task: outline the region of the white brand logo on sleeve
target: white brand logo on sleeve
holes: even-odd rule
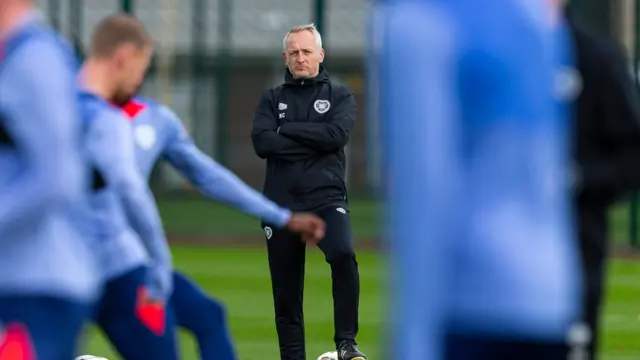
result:
[[[283,103],[279,103],[278,108],[278,110],[282,111],[287,109],[288,107],[288,105]]]
[[[346,210],[344,208],[340,207],[339,207],[335,209],[337,210],[335,211],[337,211],[343,214],[346,214]]]
[[[272,229],[270,227],[266,226],[265,228],[264,226],[264,232],[267,240],[268,240],[272,237],[273,233]]]

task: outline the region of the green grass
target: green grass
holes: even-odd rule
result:
[[[158,204],[168,233],[173,235],[220,236],[238,237],[253,236],[259,236],[260,232],[258,220],[212,201],[199,197],[171,197],[171,198],[158,198]],[[353,199],[350,204],[352,226],[356,238],[365,239],[375,238],[380,234],[381,224],[379,213],[380,208],[375,201],[368,199]],[[610,211],[611,227],[611,238],[620,243],[629,244],[629,217],[628,204],[621,203]]]
[[[176,266],[190,275],[209,293],[224,301],[229,309],[231,326],[242,360],[278,359],[278,351],[273,317],[272,302],[266,255],[264,250],[238,250],[209,247],[176,247],[175,252]],[[609,296],[604,318],[603,345],[603,360],[640,360],[640,323],[637,316],[640,311],[640,262],[617,260],[612,263],[609,273]],[[305,305],[307,344],[309,359],[331,349],[333,331],[330,275],[329,269],[318,250],[310,250],[307,265]],[[372,360],[381,359],[382,332],[385,328],[383,316],[384,312],[383,290],[384,266],[380,255],[373,253],[360,253],[359,258],[362,291],[360,308],[361,328],[359,339],[362,348]],[[107,343],[97,333],[88,337],[86,353],[105,356],[111,360],[117,359]],[[184,334],[181,338],[183,360],[197,360],[193,341],[190,336]]]
[[[638,318],[640,311],[640,262],[631,260],[614,260],[609,267],[608,288],[608,295],[602,332],[603,338],[603,348],[604,360],[635,360],[640,359],[640,322]]]
[[[235,250],[205,247],[179,247],[174,250],[176,267],[192,276],[208,293],[222,300],[227,304],[230,315],[230,322],[239,351],[240,359],[245,360],[279,359],[274,320],[270,280],[266,254],[264,250]],[[308,252],[306,274],[305,305],[305,315],[307,350],[310,360],[333,348],[333,322],[331,292],[330,270],[319,251],[314,249]],[[381,282],[383,268],[380,257],[376,254],[362,253],[358,258],[361,273],[361,283],[360,330],[359,341],[362,349],[373,359],[380,359],[380,333],[384,329],[382,319],[383,312]],[[82,353],[104,356],[111,360],[119,359],[97,332],[88,338],[87,350]],[[183,360],[193,360],[197,359],[193,341],[190,336],[182,335],[181,340]]]
[[[261,233],[258,220],[237,211],[201,197],[173,197],[171,198],[158,198],[158,205],[168,233],[173,235],[222,236],[249,236]],[[349,206],[351,213],[352,225],[355,236],[359,238],[370,238],[379,235],[378,206],[373,200],[354,200]]]
[[[272,301],[265,250],[237,250],[202,247],[192,248],[180,247],[175,249],[177,268],[191,275],[206,291],[227,303],[230,314],[230,321],[242,360],[258,360],[279,358],[273,318]],[[637,317],[640,310],[640,262],[617,260],[612,262],[609,273],[609,293],[603,325],[603,348],[604,360],[640,360],[640,322]],[[258,220],[199,197],[182,198],[160,198],[158,203],[168,233],[174,235],[249,237],[255,236],[258,242],[262,240]],[[309,251],[305,295],[307,339],[309,359],[332,348],[332,306],[329,268],[318,251]],[[372,360],[380,359],[381,333],[384,329],[382,291],[383,265],[379,254],[359,253],[359,259],[362,283],[360,344]],[[375,238],[380,234],[379,206],[372,200],[355,200],[350,203],[352,224],[356,238]],[[610,211],[611,227],[610,237],[618,244],[628,244],[629,222],[628,204],[621,203]],[[105,341],[97,334],[89,337],[87,352],[113,359],[117,359]],[[197,359],[194,344],[190,336],[181,335],[183,358],[187,360]]]

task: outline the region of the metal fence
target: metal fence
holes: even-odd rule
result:
[[[180,0],[39,0],[39,4],[54,26],[58,27],[82,49],[87,45],[92,27],[104,16],[120,11],[132,12],[145,23],[157,42],[157,52],[143,92],[171,106],[181,118],[199,146],[235,172],[253,186],[259,187],[263,178],[263,164],[253,152],[249,136],[254,107],[263,88],[282,82],[285,70],[281,57],[283,37],[291,26],[315,21],[321,29],[327,53],[326,65],[334,80],[347,83],[355,92],[361,109],[356,128],[348,149],[349,167],[349,186],[353,193],[366,193],[376,179],[368,178],[367,163],[378,163],[367,156],[376,152],[367,150],[368,145],[377,143],[367,134],[362,57],[365,44],[365,21],[369,0]],[[168,167],[160,166],[155,184],[159,190],[183,189],[187,184]]]
[[[171,106],[181,118],[197,143],[204,151],[232,169],[253,186],[259,187],[263,178],[263,163],[253,153],[249,134],[254,107],[262,90],[283,80],[284,67],[280,56],[283,36],[292,25],[315,22],[321,30],[327,55],[326,64],[334,79],[348,84],[355,92],[360,110],[358,121],[348,149],[348,183],[352,194],[366,194],[377,187],[379,174],[377,120],[373,112],[367,111],[365,71],[366,21],[371,0],[89,0],[37,0],[40,6],[53,25],[59,28],[77,43],[79,50],[87,45],[91,29],[100,18],[119,11],[132,12],[144,22],[156,40],[158,50],[144,90],[145,95],[153,97]],[[639,0],[572,0],[572,7],[595,30],[619,38],[633,57],[637,75],[640,56],[638,39]],[[155,184],[158,190],[188,189],[187,184],[169,168],[160,166]],[[629,208],[629,238],[633,245],[638,243],[640,228],[638,224],[638,195],[634,193]]]

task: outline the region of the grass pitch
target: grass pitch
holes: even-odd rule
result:
[[[211,295],[224,301],[228,308],[231,326],[241,360],[274,360],[279,358],[273,311],[273,307],[266,249],[233,249],[209,247],[181,247],[174,248],[176,267],[189,275]],[[325,352],[334,349],[333,338],[333,321],[330,270],[319,250],[309,249],[307,257],[305,299],[305,320],[308,358],[313,359]],[[370,253],[358,254],[361,278],[360,333],[358,340],[360,347],[373,360],[381,358],[379,348],[383,325],[382,281],[384,268],[378,255]],[[118,359],[108,344],[97,331],[92,330],[83,353],[106,357],[110,360]],[[182,359],[187,360],[198,359],[195,345],[190,335],[184,333],[181,337]]]
[[[177,268],[192,276],[208,293],[224,301],[228,307],[231,325],[241,360],[278,360],[278,353],[266,251],[261,249],[236,249],[209,247],[190,247],[182,246],[174,248]],[[640,360],[640,323],[638,319],[640,308],[640,262],[629,260],[615,260],[609,268],[609,296],[604,319],[603,360]],[[308,358],[313,359],[322,353],[332,349],[333,328],[330,271],[320,252],[310,248],[307,260],[305,299],[305,315]],[[358,256],[361,278],[360,330],[359,343],[371,360],[382,359],[380,346],[383,342],[384,322],[384,300],[382,296],[384,285],[384,265],[380,254],[361,252]],[[88,338],[84,353],[103,356],[111,360],[118,359],[108,344],[97,332],[92,331]],[[189,335],[183,334],[180,341],[184,360],[198,360],[195,344]]]
[[[604,322],[601,330],[602,338],[602,355],[604,360],[635,360],[640,359],[640,322],[638,316],[640,312],[640,260],[613,260],[609,266],[608,279],[608,297],[604,313]]]
[[[210,294],[224,301],[228,307],[231,326],[241,360],[276,360],[278,356],[269,274],[265,249],[234,249],[211,246],[182,246],[174,248],[176,267],[189,275]],[[605,312],[602,333],[602,360],[640,360],[640,261],[626,260],[614,260],[609,269],[608,301]],[[194,236],[204,239],[224,237],[234,239],[243,244],[263,241],[257,220],[199,197],[159,199],[159,206],[168,234]],[[329,267],[318,250],[309,249],[307,259],[305,294],[305,317],[308,359],[312,360],[326,351],[333,349],[333,323],[330,275]],[[373,360],[380,360],[385,328],[384,313],[383,283],[385,270],[382,257],[378,253],[358,251],[361,279],[360,326],[359,343],[362,350]],[[364,199],[357,199],[350,204],[353,230],[358,244],[367,248],[380,235],[379,207],[377,203]],[[618,244],[628,244],[630,222],[628,204],[623,203],[611,210],[611,237]],[[104,356],[111,360],[118,358],[97,331],[90,330],[84,353]],[[195,344],[189,334],[181,337],[183,360],[198,360]]]

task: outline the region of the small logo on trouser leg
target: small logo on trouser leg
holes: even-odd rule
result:
[[[344,208],[340,207],[339,207],[335,209],[337,210],[335,211],[337,211],[343,214],[346,214],[346,210]]]
[[[264,232],[267,240],[271,239],[272,235],[273,235],[273,231],[271,227],[267,226],[264,227]]]

